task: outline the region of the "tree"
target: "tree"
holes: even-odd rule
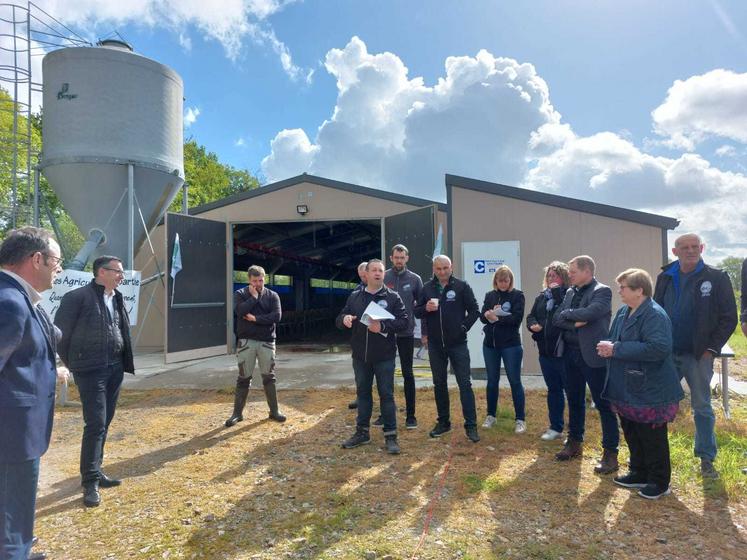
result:
[[[719,265],[719,267],[729,275],[733,287],[735,291],[741,292],[742,288],[741,283],[741,270],[743,259],[736,257],[730,256],[723,259]]]

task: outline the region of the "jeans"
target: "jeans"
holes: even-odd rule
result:
[[[0,560],[24,560],[28,557],[32,544],[36,494],[37,490],[40,460],[38,458],[16,463],[10,463],[0,462]]]
[[[415,417],[415,407],[416,395],[415,380],[413,370],[414,337],[397,337],[396,342],[404,383],[404,389],[406,405],[406,417]]]
[[[521,345],[499,349],[493,348],[483,345],[483,353],[487,375],[487,385],[486,389],[487,399],[487,414],[495,417],[499,395],[500,366],[502,361],[510,384],[516,420],[525,420],[525,395],[523,386],[521,382],[521,363],[523,355],[523,349]]]
[[[713,358],[710,353],[705,357],[697,358],[690,354],[674,354],[674,360],[680,379],[685,378],[690,390],[692,411],[696,430],[694,448],[694,455],[714,461],[717,453],[717,448],[715,434],[715,416],[711,404],[711,393],[710,384],[713,374]]]
[[[474,394],[471,383],[470,357],[466,342],[453,346],[445,348],[439,343],[428,340],[428,349],[434,387],[434,392],[438,414],[438,422],[445,425],[450,425],[450,405],[447,380],[448,372],[448,363],[450,362],[458,384],[465,428],[476,427],[476,408]]]
[[[395,363],[394,359],[370,363],[353,358],[353,365],[356,384],[357,404],[357,430],[369,431],[373,404],[372,389],[373,381],[375,377],[379,395],[384,435],[396,435],[396,408],[394,398],[394,371]]]
[[[563,383],[564,369],[564,362],[562,357],[539,356],[539,361],[542,372],[547,388],[547,403],[550,428],[558,432],[562,432],[564,427],[564,417],[565,399]]]
[[[82,484],[85,485],[99,480],[104,454],[104,448],[109,426],[114,416],[123,376],[123,369],[122,364],[111,365],[104,369],[82,373],[73,372],[75,382],[78,387],[83,410],[84,426],[81,449],[80,466]]]
[[[667,424],[656,425],[631,421],[621,416],[620,422],[630,454],[630,470],[645,476],[648,483],[652,483],[664,488],[669,488],[671,476],[671,467],[668,441]]]
[[[569,411],[569,438],[582,443],[585,430],[585,389],[588,384],[596,407],[600,415],[602,431],[602,446],[605,450],[617,452],[619,445],[619,433],[617,417],[612,411],[608,400],[601,398],[606,376],[606,368],[592,368],[585,363],[579,347],[566,346],[564,353],[564,374],[563,383],[567,396]]]

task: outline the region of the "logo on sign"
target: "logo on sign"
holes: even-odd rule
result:
[[[484,260],[475,260],[474,263],[474,273],[479,274],[481,274],[485,273],[486,269],[486,265]]]

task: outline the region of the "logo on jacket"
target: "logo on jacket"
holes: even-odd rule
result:
[[[456,294],[454,290],[450,290],[446,292],[446,296],[447,300],[453,301],[455,299],[456,295]]]
[[[710,281],[706,280],[700,286],[701,297],[707,297],[711,295],[712,288],[712,284]]]
[[[386,300],[384,299],[377,301],[376,303],[381,307],[385,309],[388,307],[388,304]]]
[[[486,265],[484,260],[475,260],[474,263],[473,267],[474,269],[474,273],[478,274],[482,274],[485,273],[486,269]]]
[[[511,310],[511,302],[507,302],[509,301],[505,302],[501,305],[501,309],[505,312],[510,312]]]

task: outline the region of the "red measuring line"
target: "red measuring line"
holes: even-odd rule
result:
[[[410,559],[411,560],[415,560],[418,552],[424,543],[429,530],[430,523],[432,519],[435,506],[439,498],[444,487],[447,475],[453,458],[454,440],[455,431],[452,434],[449,444],[449,454],[436,490],[430,499],[422,532],[421,533],[420,539]]]

